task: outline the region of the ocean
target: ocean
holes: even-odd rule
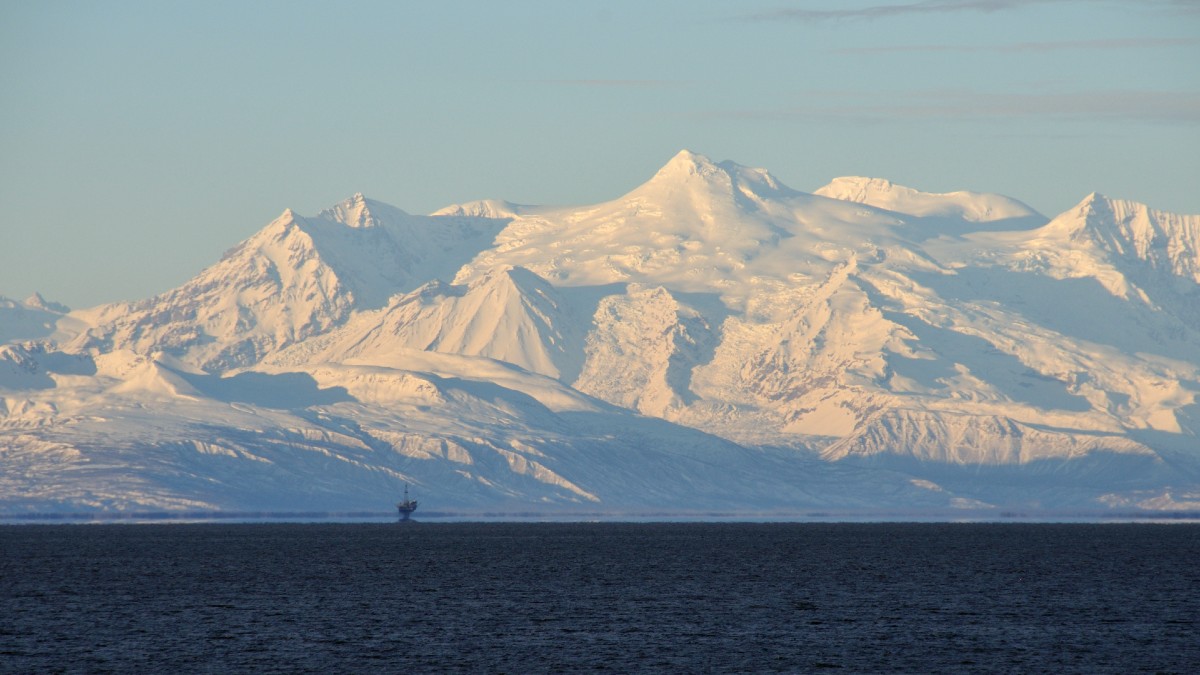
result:
[[[1200,673],[1200,524],[473,523],[407,523],[48,525],[0,525],[0,672],[450,672],[527,673],[591,671],[693,673],[845,672]]]

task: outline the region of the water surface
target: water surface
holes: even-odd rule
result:
[[[29,525],[0,527],[0,670],[17,672],[76,671],[243,671],[546,672],[553,671],[766,672],[1200,672],[1200,526],[1183,524],[782,524],[345,523],[325,524]]]

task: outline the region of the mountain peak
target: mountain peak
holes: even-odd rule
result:
[[[860,176],[845,176],[835,178],[827,185],[819,189],[815,194],[853,201],[863,201],[860,197],[864,197],[875,192],[893,192],[897,187],[892,182],[886,179]],[[902,190],[911,190],[902,186]]]
[[[58,313],[66,313],[71,312],[69,308],[63,304],[46,300],[39,292],[35,292],[26,299],[23,304],[28,307]]]
[[[929,193],[894,183],[886,179],[855,176],[838,177],[813,193],[820,196],[869,205],[899,213],[921,217],[955,217],[974,222],[987,222],[1018,218],[1041,217],[1036,211],[1019,201],[999,194],[958,191],[946,193]]]
[[[692,176],[711,176],[721,171],[720,167],[706,156],[684,149],[671,158],[656,174],[652,180],[675,180],[686,179]]]
[[[1082,209],[1089,209],[1102,208],[1111,202],[1109,198],[1102,194],[1097,192],[1093,192],[1088,195],[1078,204],[1077,208]]]
[[[650,180],[631,193],[643,197],[653,193],[666,194],[681,189],[685,192],[724,196],[736,200],[747,198],[758,200],[798,194],[781,183],[765,169],[747,167],[731,161],[714,162],[706,156],[684,149],[671,158]]]
[[[472,217],[494,219],[511,219],[519,215],[525,206],[502,200],[487,199],[446,206],[429,215],[433,216]]]
[[[1113,200],[1098,192],[1092,192],[1066,213],[1074,216],[1073,221],[1077,223],[1080,228],[1098,228],[1106,229],[1110,227],[1113,221],[1118,220],[1115,209],[1120,206],[1122,211],[1144,209],[1144,205],[1128,202],[1121,202]]]
[[[1074,207],[1059,216],[1047,226],[1047,232],[1056,232],[1076,240],[1090,241],[1096,246],[1120,258],[1137,259],[1154,268],[1165,270],[1176,276],[1187,278],[1200,284],[1200,215],[1184,215],[1160,211],[1138,202],[1109,198],[1094,191]]]
[[[336,221],[352,228],[371,228],[380,225],[382,221],[382,217],[386,211],[400,211],[399,209],[365,197],[362,193],[358,192],[351,197],[321,212],[318,217]]]

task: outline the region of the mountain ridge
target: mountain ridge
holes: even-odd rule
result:
[[[365,503],[355,486],[387,491],[407,482],[437,492],[447,506],[691,510],[697,497],[732,510],[838,508],[907,509],[1200,508],[1200,325],[1197,248],[1200,219],[1095,195],[1050,220],[1013,198],[975,192],[925,193],[880,179],[840,178],[812,193],[791,189],[769,173],[684,150],[634,190],[607,202],[579,207],[539,207],[482,199],[418,216],[357,194],[312,217],[285,212],[184,285],[150,299],[44,316],[42,326],[15,324],[0,356],[0,445],[12,449],[0,462],[8,498],[0,509],[247,508]],[[219,496],[203,499],[203,476],[216,477]],[[286,495],[282,476],[314,486]],[[80,469],[90,463],[111,467],[96,475]]]

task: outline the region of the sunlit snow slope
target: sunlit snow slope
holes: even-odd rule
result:
[[[947,511],[953,509],[1044,511],[1200,509],[1200,219],[1094,195],[1050,221],[1015,199],[981,192],[926,193],[878,179],[841,177],[811,194],[788,188],[767,172],[683,151],[639,188],[612,201],[583,207],[538,207],[493,200],[452,205],[430,216],[413,216],[358,195],[310,219],[288,211],[190,282],[149,300],[70,312],[40,300],[1,305],[0,510],[7,512],[114,510],[336,510],[384,508],[406,482],[443,510],[796,513],[824,510]]]

